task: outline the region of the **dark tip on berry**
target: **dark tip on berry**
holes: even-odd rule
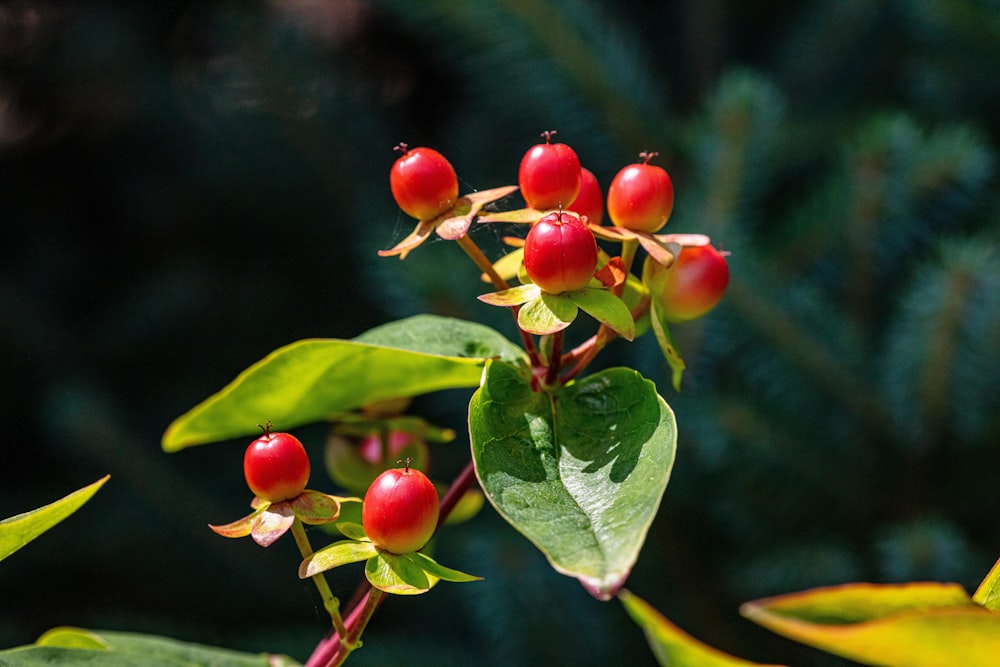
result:
[[[550,144],[552,137],[557,134],[557,130],[548,130],[541,133],[540,136],[545,139],[546,144]]]
[[[256,426],[262,430],[264,436],[270,435],[270,431],[273,427],[273,423],[268,419],[263,425],[258,423]]]
[[[401,142],[392,149],[395,151],[405,155],[408,151],[409,147],[406,142]]]
[[[404,463],[404,472],[409,473],[409,467],[413,459],[412,457],[406,457],[405,460],[401,459],[402,460],[397,460],[397,464]]]
[[[644,164],[649,164],[650,161],[655,157],[659,155],[659,152],[649,151],[644,151],[639,154],[640,161],[641,159]]]

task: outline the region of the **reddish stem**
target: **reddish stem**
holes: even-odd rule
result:
[[[354,595],[355,603],[343,621],[348,633],[348,645],[355,644],[374,613],[384,598],[384,592],[371,587],[367,581],[363,581]],[[440,502],[438,527],[443,524],[458,502],[471,487],[476,478],[474,465],[471,459],[465,467],[452,483]],[[329,667],[340,664],[346,659],[345,648],[338,634],[332,633],[321,639],[304,667]]]

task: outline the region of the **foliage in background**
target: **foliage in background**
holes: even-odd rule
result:
[[[737,616],[739,604],[751,598],[844,581],[956,580],[971,590],[999,552],[995,487],[1000,331],[1000,206],[995,169],[1000,98],[1000,27],[989,1],[756,3],[748,10],[716,3],[495,2],[344,2],[323,21],[288,2],[250,10],[210,2],[144,16],[88,7],[67,15],[44,3],[22,2],[1,16],[9,27],[23,7],[41,7],[40,39],[4,43],[4,123],[0,146],[0,188],[14,256],[3,267],[4,344],[9,380],[0,396],[13,441],[28,443],[23,483],[70,479],[79,468],[136,480],[112,511],[137,529],[135,544],[163,542],[192,583],[147,590],[149,572],[123,573],[83,592],[70,606],[115,623],[139,618],[158,628],[178,603],[189,609],[220,572],[204,572],[203,556],[244,569],[243,553],[206,544],[190,516],[226,516],[220,507],[242,482],[207,474],[238,458],[233,450],[162,462],[156,445],[162,427],[197,394],[215,389],[250,359],[300,337],[357,334],[378,321],[427,310],[510,324],[475,299],[482,285],[448,281],[455,248],[439,242],[420,249],[425,273],[374,256],[407,231],[385,194],[392,146],[400,140],[435,145],[448,154],[468,186],[514,180],[503,172],[543,130],[557,128],[606,187],[615,170],[642,150],[659,150],[679,189],[670,231],[705,231],[733,253],[731,293],[708,319],[674,331],[688,364],[683,393],[669,398],[679,421],[674,477],[629,586],[690,633],[738,655],[813,665],[824,659],[774,640]],[[459,605],[468,621],[449,629],[392,609],[370,633],[371,660],[421,653],[432,664],[514,660],[528,654],[551,665],[553,645],[570,646],[575,661],[650,660],[642,638],[622,614],[580,608],[577,589],[549,578],[546,564],[488,521],[479,534],[450,545],[490,581],[515,576],[525,587],[439,593],[440,605]],[[58,623],[41,603],[20,618],[2,619],[4,645],[34,639],[33,630]],[[613,351],[667,388],[670,376],[654,344]],[[38,577],[16,556],[1,575],[3,599],[27,599]],[[163,515],[170,540],[135,516],[171,491],[190,487]],[[142,552],[90,530],[91,550],[110,549],[122,559]],[[205,619],[177,633],[197,638],[230,610],[211,603]],[[233,589],[235,607],[265,596],[286,611],[301,600]],[[64,572],[64,587],[106,567],[84,558]],[[118,584],[133,592],[138,609],[115,609],[113,596],[95,592]],[[249,649],[264,649],[232,627],[209,630]],[[3,517],[45,500],[4,498]],[[543,597],[566,613],[556,620],[538,612]],[[608,635],[635,640],[624,648],[601,642]],[[304,285],[323,285],[321,304]],[[320,622],[289,613],[290,624]]]

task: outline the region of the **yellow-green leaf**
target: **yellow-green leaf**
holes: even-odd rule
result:
[[[1000,611],[1000,560],[998,560],[991,569],[973,596],[973,601],[992,611]]]
[[[109,479],[107,475],[95,482],[72,493],[50,504],[34,510],[11,517],[0,522],[0,561],[9,556],[72,514],[90,499],[102,486]]]
[[[524,352],[493,329],[471,322],[425,315],[383,325],[352,340],[328,339],[309,339],[283,346],[244,371],[227,386],[174,421],[163,435],[162,448],[170,453],[191,446],[258,433],[256,424],[271,421],[277,429],[284,430],[333,418],[338,414],[384,400],[418,395],[439,390],[478,386],[485,358],[501,357],[520,364]]]
[[[651,649],[659,664],[665,667],[751,667],[759,664],[734,657],[705,644],[684,632],[661,614],[647,602],[627,590],[619,591],[618,596],[630,617],[644,632]]]
[[[960,665],[964,667],[994,667],[1000,655],[1000,615],[974,603],[963,588],[955,584],[914,583],[895,585],[855,584],[817,589],[759,600],[745,604],[740,611],[745,617],[777,633],[828,652],[870,665],[921,667]]]

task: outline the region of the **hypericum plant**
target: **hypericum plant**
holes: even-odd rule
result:
[[[246,454],[279,439],[285,460],[276,458],[271,476],[247,463],[247,478],[256,496],[253,514],[215,531],[232,536],[251,534],[262,544],[276,540],[284,521],[291,527],[304,556],[298,574],[315,580],[333,620],[333,635],[319,646],[309,665],[337,665],[359,645],[360,634],[386,593],[410,595],[429,591],[439,581],[473,581],[477,578],[440,565],[425,552],[439,526],[473,515],[477,507],[476,485],[497,512],[544,553],[556,571],[574,577],[598,600],[614,599],[631,573],[670,476],[676,443],[674,414],[653,383],[631,368],[611,368],[587,375],[590,364],[609,343],[654,331],[680,381],[683,362],[673,346],[666,319],[655,316],[654,301],[637,262],[640,246],[648,259],[669,268],[687,247],[708,246],[704,235],[654,235],[666,221],[673,199],[673,185],[663,169],[648,164],[650,152],[629,169],[639,173],[617,189],[631,200],[608,199],[613,223],[628,209],[628,225],[602,226],[603,196],[593,175],[581,169],[575,150],[543,132],[544,142],[528,149],[519,167],[519,186],[503,186],[458,197],[452,165],[437,150],[401,146],[390,172],[391,191],[401,209],[420,220],[414,232],[380,255],[406,257],[433,232],[458,244],[493,289],[479,299],[510,310],[521,332],[518,344],[477,323],[424,315],[379,327],[352,340],[307,340],[279,349],[171,425],[163,441],[167,450],[244,435],[262,417],[288,430],[318,420],[332,423],[325,459],[330,476],[351,495],[329,496],[303,489],[309,473],[289,435],[265,432]],[[475,387],[469,406],[469,457],[464,470],[441,495],[423,472],[431,463],[425,441],[455,437],[405,412],[410,398],[446,387]],[[365,593],[345,617],[323,578],[325,570],[365,560]],[[503,257],[488,258],[468,233],[473,225],[504,225],[513,248]],[[342,537],[313,552],[302,525],[322,521]],[[565,329],[593,327],[572,350],[563,346]],[[519,189],[527,207],[503,211],[497,204]],[[360,517],[351,507],[363,493]],[[266,489],[254,486],[257,477],[269,479]]]
[[[518,189],[509,185],[459,197],[453,168],[436,150],[405,148],[391,170],[390,187],[401,208],[420,220],[414,232],[381,255],[405,257],[433,233],[456,242],[495,291],[480,295],[480,301],[509,309],[520,331],[517,344],[482,324],[428,315],[386,324],[351,339],[307,339],[276,350],[171,424],[162,438],[165,451],[250,435],[262,412],[268,420],[244,452],[244,474],[253,496],[250,515],[211,530],[231,539],[248,536],[265,548],[290,531],[301,554],[297,576],[313,580],[332,622],[328,636],[319,641],[306,667],[336,667],[361,645],[362,634],[387,594],[410,596],[427,593],[440,582],[474,582],[479,578],[439,564],[431,555],[438,529],[474,517],[486,498],[495,510],[545,555],[555,571],[575,578],[597,600],[619,599],[665,665],[731,667],[752,664],[709,648],[685,634],[624,586],[657,513],[673,465],[677,434],[674,414],[654,383],[630,368],[614,367],[587,374],[592,362],[608,344],[654,332],[679,388],[684,366],[668,327],[706,314],[721,300],[730,279],[726,255],[701,234],[658,234],[673,209],[673,185],[665,170],[649,163],[651,152],[618,173],[607,194],[611,226],[599,225],[602,198],[595,179],[572,184],[582,174],[574,151],[547,140],[529,151],[521,168],[526,208],[485,211]],[[991,665],[1000,651],[1000,562],[972,596],[949,584],[851,585],[754,601],[743,606],[743,615],[775,631],[835,653],[876,664]],[[257,666],[294,664],[281,656],[250,656],[152,638],[60,628],[44,635],[34,646],[15,650],[14,664],[99,663],[114,652],[116,664],[141,664],[153,650],[169,661]],[[440,492],[430,477],[430,442],[451,442],[457,435],[406,412],[413,396],[462,387],[473,389],[468,412],[469,449],[462,472]],[[103,484],[102,480],[50,507],[0,522],[0,559],[78,507]],[[323,459],[332,480],[346,491],[342,496],[305,488],[313,471],[306,447],[291,432],[272,432],[272,423],[289,430],[315,421],[331,424]],[[479,224],[521,225],[506,256],[491,260],[470,237],[469,228]],[[365,571],[346,614],[324,576],[328,570],[363,562]],[[594,331],[571,350],[564,347],[564,331],[571,326]],[[968,638],[961,642],[923,642],[937,632]],[[306,525],[329,542],[314,551]]]

